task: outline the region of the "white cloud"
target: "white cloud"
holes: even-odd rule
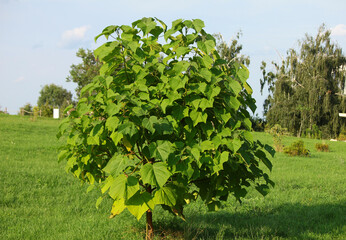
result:
[[[80,26],[82,27],[75,28],[71,30],[66,30],[68,31],[63,32],[61,39],[60,43],[59,41],[59,46],[62,47],[67,48],[71,48],[75,47],[80,44],[85,40],[85,37],[87,30],[91,27],[87,26]]]
[[[331,32],[333,36],[346,36],[346,25],[344,24],[339,24],[335,26],[336,27],[331,28]]]
[[[21,76],[19,77],[13,81],[17,83],[22,82],[25,80],[24,76]]]

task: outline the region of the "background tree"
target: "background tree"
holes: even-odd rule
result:
[[[238,201],[247,194],[246,187],[253,186],[264,196],[273,183],[259,167],[260,161],[271,170],[272,166],[267,157],[267,153],[274,154],[273,148],[252,139],[250,115],[247,110],[248,106],[253,112],[256,107],[251,96],[252,90],[246,83],[249,73],[244,65],[236,61],[228,62],[220,58],[216,50],[214,37],[203,30],[204,24],[199,18],[191,21],[179,19],[173,22],[170,30],[160,19],[144,18],[135,22],[130,26],[109,26],[98,36],[112,37],[115,41],[110,41],[95,50],[95,55],[103,62],[99,76],[81,90],[81,97],[88,91],[87,97],[81,98],[77,106],[61,124],[58,136],[67,133],[67,140],[58,158],[67,161],[66,169],[72,172],[76,177],[93,185],[99,185],[103,194],[97,204],[108,194],[113,200],[112,217],[127,209],[139,220],[145,212],[147,219],[147,236],[151,239],[153,235],[152,212],[156,205],[184,219],[183,207],[199,197],[204,201],[210,210],[215,210],[232,194]],[[158,62],[159,56],[164,56],[162,62]]]
[[[41,89],[39,98],[37,103],[38,107],[42,110],[42,116],[51,117],[53,113],[52,112],[54,107],[58,107],[62,109],[66,108],[68,105],[72,103],[72,93],[60,86],[58,86],[54,84],[49,84],[51,85],[46,85]]]
[[[346,63],[346,59],[340,47],[330,41],[330,31],[325,29],[323,24],[319,29],[316,37],[312,37],[308,35],[299,43],[300,50],[290,49],[287,53],[287,58],[283,59],[281,65],[274,63],[275,72],[266,72],[266,63],[262,62],[261,69],[263,73],[263,79],[261,79],[261,91],[267,84],[269,95],[264,104],[265,113],[267,121],[270,125],[279,124],[283,127],[287,128],[290,132],[300,136],[306,129],[313,130],[315,124],[321,129],[324,137],[336,137],[340,130],[340,126],[346,123],[339,118],[338,113],[346,110],[346,101],[340,94],[344,88],[345,80],[345,72],[343,67]]]
[[[24,110],[23,113],[25,115],[29,115],[33,112],[33,108],[31,104],[29,103],[25,104],[22,108]]]
[[[76,64],[71,65],[70,75],[67,78],[67,82],[73,82],[77,84],[76,92],[77,98],[79,98],[81,89],[85,86],[91,82],[92,82],[93,78],[99,74],[99,70],[101,66],[101,62],[97,61],[92,51],[88,49],[86,49],[80,48],[76,54],[76,56],[82,59],[82,63],[75,65]]]
[[[218,52],[220,56],[220,58],[225,60],[230,63],[230,62],[234,61],[239,62],[247,66],[247,68],[250,64],[250,57],[242,54],[241,51],[243,48],[242,44],[239,43],[239,40],[242,34],[241,32],[238,32],[235,38],[230,41],[230,43],[228,43],[224,40],[222,35],[220,33],[218,34],[213,34],[216,39],[216,49]]]
[[[53,107],[60,107],[66,102],[72,103],[72,93],[60,86],[58,86],[54,84],[49,84],[51,85],[46,85],[41,89],[40,94],[38,101],[38,106],[43,106],[41,105],[47,104]]]

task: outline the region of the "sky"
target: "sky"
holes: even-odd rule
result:
[[[253,96],[257,102],[256,114],[262,116],[263,109],[262,105],[266,95],[260,95],[260,80],[262,76],[260,69],[261,62],[266,61],[269,65],[268,70],[272,70],[269,63],[274,61],[279,63],[289,48],[298,48],[298,40],[302,40],[306,33],[312,36],[316,36],[319,26],[323,24],[332,31],[331,39],[340,46],[345,54],[346,48],[346,0],[245,0],[241,1],[227,0],[125,0],[120,1],[114,0],[0,0],[0,110],[6,110],[11,114],[17,114],[26,103],[36,106],[40,91],[44,85],[53,83],[63,87],[74,93],[77,84],[66,81],[71,65],[80,63],[81,59],[75,56],[79,48],[97,49],[101,42],[94,43],[94,37],[100,33],[107,25],[129,25],[136,20],[146,17],[157,17],[170,26],[172,21],[181,18],[186,19],[202,19],[206,24],[205,30],[209,33],[221,33],[227,42],[236,36],[237,32],[242,31],[240,42],[243,46],[242,53],[251,58],[249,83],[254,90]]]

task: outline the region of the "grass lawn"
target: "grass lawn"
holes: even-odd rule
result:
[[[55,137],[59,121],[50,119],[39,119],[35,122],[26,117],[0,115],[0,239],[144,239],[145,221],[144,216],[139,222],[127,211],[112,219],[108,218],[112,201],[103,201],[99,209],[95,209],[95,203],[100,194],[96,191],[86,193],[87,186],[81,184],[64,170],[64,163],[57,163],[57,150],[59,143]],[[279,152],[273,160],[273,171],[269,174],[277,185],[265,199],[258,193],[251,189],[241,205],[231,198],[219,212],[208,212],[200,200],[185,209],[186,223],[172,216],[158,208],[154,213],[154,222],[157,232],[157,239],[323,239],[346,239],[346,142],[328,142],[331,152],[325,153],[317,152],[314,145],[320,140],[303,139],[311,154],[310,158],[290,157]],[[255,138],[272,145],[272,137],[264,133],[254,133]],[[298,139],[293,137],[285,137],[283,143],[287,145]]]

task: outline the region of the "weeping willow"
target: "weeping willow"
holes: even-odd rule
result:
[[[266,63],[262,62],[261,68],[263,75],[263,79],[261,79],[261,92],[267,86],[269,94],[264,104],[265,116],[269,125],[279,124],[295,135],[300,136],[307,129],[312,130],[313,126],[318,126],[325,138],[332,137],[336,137],[339,133],[342,127],[345,127],[346,119],[339,118],[339,112],[346,112],[346,97],[342,94],[345,86],[346,66],[346,59],[338,45],[332,42],[330,36],[331,32],[322,25],[319,29],[316,37],[306,35],[304,39],[298,42],[299,50],[292,49],[288,49],[286,58],[282,60],[281,64],[273,63],[274,67],[274,71],[266,72]]]

